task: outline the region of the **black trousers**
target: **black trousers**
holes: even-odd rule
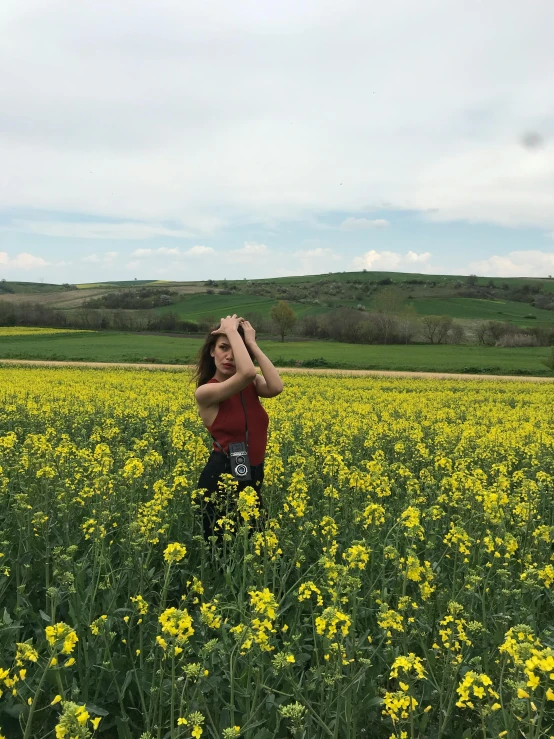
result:
[[[203,525],[205,539],[215,534],[220,537],[222,536],[213,530],[218,519],[225,515],[227,501],[222,499],[222,496],[217,487],[221,475],[225,473],[230,474],[230,461],[223,453],[213,450],[206,465],[199,476],[197,487],[206,489],[205,496],[209,499],[204,502]],[[251,466],[252,481],[238,481],[237,494],[249,486],[255,489],[258,496],[260,508],[264,508],[260,493],[264,476],[264,463],[257,465]]]

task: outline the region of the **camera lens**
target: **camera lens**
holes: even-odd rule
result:
[[[240,456],[239,455],[236,459],[237,464],[243,464],[245,460],[244,461],[244,457]]]
[[[247,471],[247,467],[243,464],[238,464],[235,469],[236,469],[236,474],[240,476],[242,476],[246,475]]]

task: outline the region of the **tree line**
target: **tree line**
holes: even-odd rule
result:
[[[554,344],[554,327],[520,327],[508,322],[492,321],[476,321],[469,330],[459,321],[447,316],[419,316],[414,309],[396,303],[393,295],[381,299],[381,304],[373,311],[342,307],[325,314],[297,316],[286,301],[279,301],[272,308],[268,317],[252,310],[243,314],[252,323],[259,335],[267,337],[278,335],[283,342],[288,337],[365,344],[407,344],[412,343],[449,344],[478,343],[484,345],[509,346],[550,346]],[[0,326],[34,326],[96,330],[192,334],[205,334],[219,324],[219,315],[206,315],[197,322],[183,319],[175,313],[154,314],[150,311],[97,309],[83,308],[66,311],[51,308],[41,303],[12,303],[0,301]]]

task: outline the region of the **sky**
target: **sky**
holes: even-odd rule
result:
[[[553,0],[236,0],[83,0],[2,0],[0,16],[0,278],[53,283],[143,279],[188,280],[258,278],[368,269],[373,270],[492,276],[547,276],[554,273],[554,8]]]

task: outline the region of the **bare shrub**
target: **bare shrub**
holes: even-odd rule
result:
[[[446,343],[447,338],[453,324],[453,319],[448,316],[425,316],[422,320],[422,332],[425,338],[432,344],[437,344]]]
[[[399,333],[397,319],[393,315],[379,311],[370,314],[369,317],[370,321],[373,325],[375,333],[375,342],[386,344],[393,343],[399,343]]]
[[[454,321],[452,325],[448,334],[448,343],[453,344],[459,344],[463,343],[466,337],[466,333],[463,325],[459,323]]]
[[[531,347],[540,346],[536,336],[525,333],[514,334],[508,333],[502,336],[496,343],[495,346],[500,347]]]

